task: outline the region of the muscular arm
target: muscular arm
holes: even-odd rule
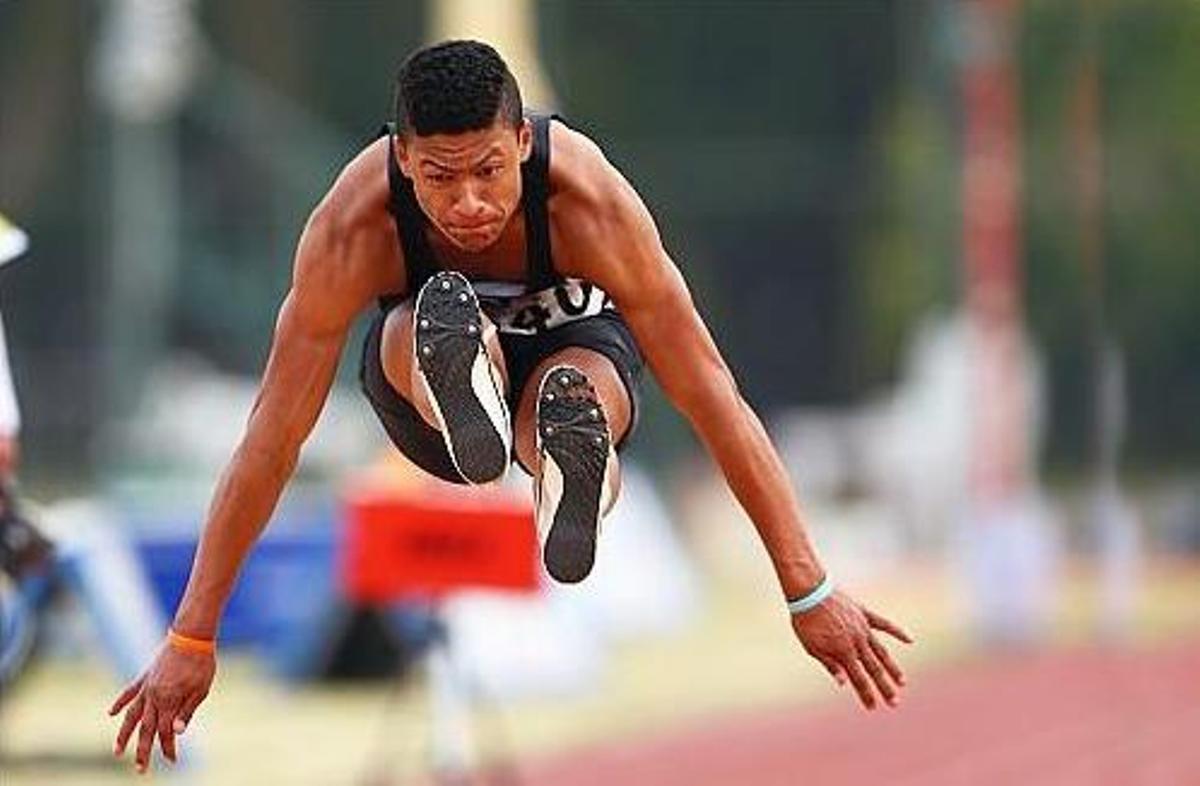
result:
[[[263,529],[297,463],[300,448],[316,422],[330,389],[348,328],[371,294],[350,272],[355,268],[354,246],[325,210],[318,209],[304,230],[298,248],[292,284],[280,310],[263,379],[243,437],[216,488],[186,591],[176,614],[174,627],[178,632],[200,638],[214,638],[224,606],[246,554]]]
[[[556,253],[566,251],[568,273],[594,281],[613,297],[668,398],[689,421],[722,470],[728,484],[752,520],[768,552],[785,595],[794,599],[808,594],[825,575],[802,520],[799,505],[781,461],[758,418],[744,399],[695,307],[681,275],[663,247],[652,218],[635,191],[588,141],[559,134],[566,160],[558,166],[564,193],[560,199]],[[838,590],[811,610],[791,616],[792,627],[805,649],[843,685],[849,679],[867,709],[876,707],[876,691],[888,704],[895,704],[904,674],[872,630],[884,631],[903,641],[912,640],[898,626]]]
[[[387,192],[383,159],[387,148],[382,141],[365,150],[347,168],[306,225],[296,255],[292,284],[279,313],[267,366],[244,435],[217,486],[185,593],[172,626],[175,637],[160,647],[145,671],[125,688],[109,709],[110,716],[125,711],[113,754],[122,755],[136,728],[138,733],[135,760],[139,771],[147,770],[155,738],[168,760],[176,760],[176,735],[182,734],[212,685],[217,665],[208,643],[216,637],[219,620],[247,552],[262,531],[297,463],[300,448],[317,420],[332,383],[341,349],[353,318],[377,293],[395,291],[402,286],[402,261],[396,259],[394,233],[383,207]]]
[[[681,275],[662,249],[649,259],[642,282],[619,294],[611,292],[645,355],[651,369],[672,404],[686,417],[721,469],[733,493],[752,520],[771,559],[783,592],[789,597],[799,597],[811,590],[821,579],[824,573],[803,525],[799,505],[783,465],[757,415],[740,394],[738,387],[693,303]]]

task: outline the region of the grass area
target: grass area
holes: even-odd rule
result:
[[[496,745],[496,726],[504,726],[504,746],[520,759],[602,741],[645,736],[708,718],[783,704],[848,701],[796,644],[769,581],[744,581],[732,574],[714,576],[709,584],[706,612],[690,627],[673,636],[624,645],[614,653],[605,678],[586,695],[572,700],[524,702],[477,713],[478,738]],[[423,771],[428,747],[425,694],[421,684],[287,687],[263,678],[251,661],[231,657],[223,661],[217,686],[184,744],[193,760],[178,776],[199,785],[403,783]],[[98,662],[55,662],[41,664],[6,698],[0,714],[0,772],[5,786],[104,786],[135,781],[131,768],[115,765],[106,754],[117,725],[103,713],[117,687]],[[935,679],[939,668],[972,653],[961,593],[944,570],[914,567],[855,590],[859,596],[910,626],[919,644],[900,655],[913,680]],[[1132,647],[1200,632],[1200,565],[1161,564],[1146,573],[1133,611]],[[1065,576],[1051,641],[1059,645],[1085,640],[1096,629],[1097,585],[1088,570],[1076,566]]]

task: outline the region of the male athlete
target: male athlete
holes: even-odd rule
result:
[[[892,705],[905,678],[872,630],[910,641],[902,629],[833,588],[809,541],[786,473],[759,420],[741,396],[642,200],[592,141],[555,118],[524,114],[517,83],[495,50],[476,41],[451,41],[416,51],[403,65],[397,77],[394,126],[349,163],[310,217],[299,242],[292,284],[281,308],[264,378],[243,438],[218,484],[188,584],[165,642],[147,671],[118,697],[109,714],[128,708],[114,747],[119,756],[138,727],[136,764],[144,772],[156,736],[167,759],[175,760],[176,741],[212,685],[218,621],[243,559],[265,524],[327,397],[344,342],[354,318],[376,301],[381,306],[365,342],[361,375],[364,391],[397,448],[425,470],[450,482],[480,484],[499,478],[514,457],[534,478],[536,517],[547,571],[561,582],[579,582],[591,570],[599,522],[619,488],[617,451],[633,425],[643,356],[666,394],[702,438],[762,536],[792,613],[792,627],[804,647],[842,684],[850,680],[867,709],[876,707],[876,692]]]

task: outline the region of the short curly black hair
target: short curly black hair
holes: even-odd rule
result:
[[[499,54],[489,45],[474,40],[449,40],[417,50],[404,61],[397,74],[394,105],[394,117],[398,132],[422,136],[459,133],[487,128],[499,119],[515,128],[520,125],[523,114],[522,101],[516,80]]]

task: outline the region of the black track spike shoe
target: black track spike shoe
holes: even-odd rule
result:
[[[537,402],[537,441],[541,462],[541,473],[536,483],[536,517],[539,534],[543,541],[543,557],[548,573],[560,583],[577,583],[587,577],[593,568],[601,517],[608,509],[606,478],[612,440],[603,408],[592,385],[584,373],[571,365],[552,368],[542,379]]]
[[[512,444],[512,429],[502,383],[489,358],[483,338],[483,323],[477,298],[469,282],[459,272],[443,271],[430,278],[417,295],[414,318],[414,347],[420,374],[454,466],[466,481],[475,485],[491,482],[503,476],[509,466]]]

